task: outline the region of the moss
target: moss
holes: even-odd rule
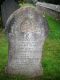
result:
[[[19,4],[19,7],[24,7],[22,8],[29,7],[35,8],[35,6],[31,4],[26,3],[26,5],[24,2],[23,4]]]

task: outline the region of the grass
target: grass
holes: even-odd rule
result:
[[[44,76],[51,78],[53,79],[51,80],[53,80],[57,79],[56,80],[60,80],[60,79],[60,77],[59,77],[60,75],[60,21],[55,20],[54,18],[50,16],[46,16],[48,23],[49,27],[49,31],[48,36],[45,42],[44,47],[43,54],[44,52],[43,57],[43,62],[44,72]],[[55,78],[59,78],[58,79]]]
[[[6,74],[5,73],[5,68],[7,63],[8,55],[8,45],[6,36],[4,32],[2,30],[0,33],[0,80],[60,80],[60,21],[55,20],[54,18],[50,16],[46,16],[46,18],[48,22],[49,27],[49,31],[47,39],[45,41],[43,52],[43,57],[42,62],[44,71],[44,75],[40,78],[40,77],[33,79],[27,79],[27,77],[23,76],[18,76],[20,75],[14,76],[13,74],[13,76]]]

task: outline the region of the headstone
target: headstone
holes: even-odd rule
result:
[[[18,9],[17,2],[16,4],[15,0],[4,0],[3,4],[1,6],[1,11],[2,15],[3,25],[5,26],[7,21],[9,17],[14,11]]]
[[[47,35],[48,30],[48,26],[46,21],[45,20],[40,14],[36,8],[30,7],[24,7],[26,8],[21,8],[16,11],[11,15],[9,20],[8,21],[6,25],[7,27],[8,36],[9,44],[9,50],[8,63],[7,72],[13,74],[19,74],[31,76],[37,76],[42,75],[43,71],[41,60],[42,58],[42,51],[45,39]]]

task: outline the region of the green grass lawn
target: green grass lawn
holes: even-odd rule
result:
[[[46,16],[48,22],[49,28],[49,33],[44,45],[43,56],[43,61],[44,75],[45,77],[49,78],[51,78],[47,80],[50,80],[52,78],[52,80],[56,80],[60,80],[60,25],[60,21],[58,21],[53,18],[49,16]],[[59,78],[59,79],[58,79],[58,78]]]
[[[53,18],[49,16],[46,16],[46,18],[48,22],[49,27],[49,31],[47,39],[45,41],[43,52],[43,57],[42,61],[44,72],[44,74],[41,78],[41,79],[40,78],[40,77],[33,79],[28,79],[24,76],[14,76],[13,74],[13,76],[6,74],[5,73],[5,68],[7,64],[8,54],[8,47],[7,38],[4,32],[2,31],[0,31],[0,80],[54,80],[60,80],[60,21],[58,21]]]

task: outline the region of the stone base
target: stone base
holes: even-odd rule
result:
[[[6,69],[6,73],[13,75],[23,75],[28,77],[32,77],[30,78],[35,77],[42,76],[43,74],[43,68],[41,66],[39,71],[37,68],[36,70],[32,71],[31,72],[26,70],[26,71],[21,70],[17,69],[17,70],[10,67],[7,67]]]

